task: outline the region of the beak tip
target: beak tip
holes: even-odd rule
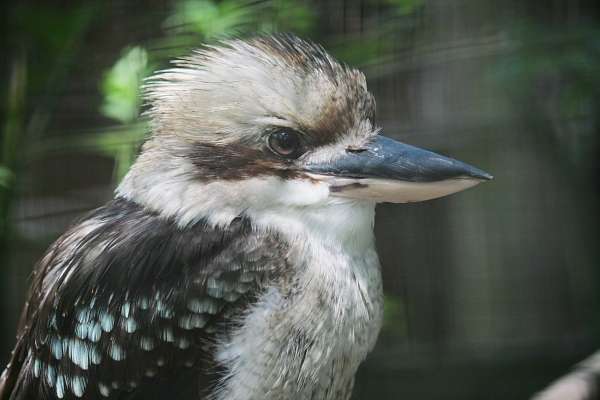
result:
[[[462,168],[462,172],[467,176],[465,177],[478,180],[482,182],[486,181],[490,181],[494,179],[494,176],[489,173],[485,171],[468,164],[460,163]]]
[[[488,173],[483,171],[479,171],[478,173],[471,175],[475,178],[484,181],[490,181],[494,179],[494,176]]]

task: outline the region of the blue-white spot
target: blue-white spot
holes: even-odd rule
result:
[[[235,289],[238,293],[243,294],[244,294],[250,290],[251,286],[251,285],[243,283],[238,283],[235,285]]]
[[[191,311],[195,313],[208,313],[213,314],[217,313],[218,309],[218,304],[213,300],[208,298],[202,299],[196,298],[189,300],[187,304],[187,308]]]
[[[134,333],[137,329],[137,325],[136,321],[132,318],[127,318],[123,323],[125,331],[128,333]]]
[[[71,383],[72,390],[75,396],[78,397],[82,397],[85,391],[86,386],[87,382],[85,378],[81,376],[74,376]]]
[[[217,331],[217,327],[215,325],[212,325],[208,326],[204,329],[206,333],[207,333],[211,334],[216,332]]]
[[[55,383],[56,377],[56,371],[54,367],[50,365],[48,365],[46,369],[46,383],[47,381],[49,387],[53,388]]]
[[[174,313],[173,309],[159,299],[156,304],[157,309],[159,317],[166,318],[166,319],[174,317]]]
[[[146,370],[144,374],[147,377],[152,378],[156,376],[157,372],[156,370],[150,368]]]
[[[223,295],[223,299],[229,302],[234,302],[238,300],[241,296],[239,293],[232,291],[231,292],[227,292]]]
[[[88,335],[89,329],[89,324],[87,323],[78,323],[75,329],[75,335],[81,339],[85,339]]]
[[[89,340],[93,342],[97,342],[100,340],[102,331],[101,324],[98,322],[94,322],[89,328],[87,332],[87,336]]]
[[[187,338],[183,337],[179,337],[176,342],[177,347],[178,347],[181,349],[185,349],[189,348],[190,344],[191,344],[189,340]]]
[[[105,384],[100,382],[99,384],[98,382],[98,387],[100,394],[104,397],[109,397],[110,395],[110,391],[111,391],[108,385]]]
[[[122,361],[126,356],[125,349],[124,351],[123,347],[116,343],[112,343],[109,348],[109,355],[113,360],[118,361]]]
[[[197,328],[203,328],[206,324],[207,320],[204,315],[196,314],[188,314],[179,318],[178,323],[179,326],[184,329],[189,330]]]
[[[148,351],[150,351],[154,349],[155,348],[155,344],[153,339],[150,337],[141,337],[140,340],[140,346],[143,350]]]
[[[208,278],[206,282],[206,287],[209,288],[222,287],[222,284],[219,283],[215,277],[212,277],[212,276]]]
[[[143,297],[139,300],[138,305],[141,310],[147,310],[149,307],[149,300],[145,297]]]
[[[254,281],[255,277],[256,276],[252,273],[246,272],[242,272],[239,276],[238,280],[241,282],[246,283],[250,283]]]
[[[191,318],[192,316],[188,314],[188,315],[181,316],[178,321],[179,328],[180,327],[184,329],[189,330],[193,329],[193,324],[192,326]]]
[[[57,318],[57,317],[56,313],[52,313],[49,319],[48,324],[48,325],[50,328],[55,330],[58,329]]]
[[[191,321],[194,328],[203,328],[206,324],[207,322],[207,318],[203,315],[193,314],[195,315],[191,315]]]
[[[101,327],[104,332],[111,332],[114,326],[114,317],[110,314],[106,312],[104,312],[100,314],[100,321]]]
[[[69,350],[69,343],[70,339],[67,337],[66,337],[61,340],[63,354],[67,354]]]
[[[121,315],[126,318],[130,317],[131,305],[129,302],[125,302],[121,307]]]
[[[63,398],[65,393],[65,383],[64,376],[60,373],[57,377],[55,385],[56,394],[58,398]]]
[[[42,366],[42,362],[38,359],[36,358],[34,361],[34,369],[33,367],[34,376],[37,378],[39,378],[41,372]]]
[[[50,341],[50,349],[52,354],[54,358],[58,360],[62,359],[63,355],[63,349],[61,340],[57,338],[53,337]]]
[[[101,363],[102,359],[102,357],[100,352],[97,347],[93,347],[90,351],[91,358],[91,362],[95,365],[99,365]]]
[[[161,330],[160,337],[163,341],[168,342],[173,342],[174,340],[174,336],[173,331],[171,327],[166,327]]]
[[[76,316],[77,321],[82,324],[86,324],[90,322],[92,318],[93,311],[87,308],[82,308],[77,311]]]
[[[87,370],[89,366],[90,357],[90,353],[85,342],[81,341],[77,339],[71,339],[69,342],[69,356],[71,360],[83,370]]]
[[[206,290],[208,295],[215,298],[221,298],[224,296],[224,292],[223,287],[207,287]]]

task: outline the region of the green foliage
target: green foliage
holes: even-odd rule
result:
[[[568,35],[563,32],[553,32],[551,28],[537,25],[524,23],[515,28],[511,36],[518,45],[514,52],[499,63],[494,71],[494,78],[501,83],[533,83],[550,78],[566,78],[565,94],[574,92],[575,96],[568,95],[564,98],[567,102],[574,98],[584,101],[600,92],[600,76],[597,72],[600,65],[600,28],[582,27],[571,31]],[[565,116],[572,116],[580,107],[573,108],[566,103],[560,108],[560,112],[566,112]],[[514,85],[515,89],[527,91],[532,88],[528,85]]]
[[[394,11],[400,15],[408,15],[413,13],[424,4],[424,0],[387,0],[385,1],[394,7]]]
[[[227,0],[219,2],[210,0],[180,0],[176,5],[173,14],[168,17],[164,24],[171,34],[181,34],[190,33],[199,35],[203,41],[210,41],[220,38],[252,32],[268,32],[289,30],[299,33],[308,33],[315,24],[315,15],[305,3],[297,0],[283,0],[258,2],[245,0]]]
[[[14,178],[14,174],[11,170],[4,166],[0,165],[0,188],[7,188],[11,185]]]
[[[364,35],[351,41],[345,40],[341,42],[333,44],[332,53],[340,60],[351,65],[362,66],[369,64],[375,64],[381,61],[383,57],[391,51],[392,43],[388,37],[375,33],[370,35]]]
[[[140,100],[139,89],[143,79],[149,73],[148,64],[148,55],[146,50],[140,47],[133,47],[125,51],[123,55],[105,75],[102,84],[101,89],[104,99],[101,109],[102,114],[119,122],[124,123],[130,123],[137,119],[139,112]]]
[[[402,47],[412,42],[397,39],[410,37],[417,27],[418,20],[414,15],[424,7],[424,0],[372,0],[372,10],[380,10],[370,15],[367,10],[362,18],[365,29],[352,36],[347,34],[327,41],[328,48],[336,57],[342,61],[355,66],[363,67],[393,62],[393,57],[398,54]]]
[[[209,40],[230,35],[253,20],[249,8],[241,6],[239,1],[233,0],[218,2],[207,0],[184,0],[177,3],[173,14],[166,19],[164,27],[171,28],[173,33],[188,33],[190,32],[200,34],[204,40]]]
[[[595,131],[600,123],[598,116],[600,107],[600,25],[580,25],[567,31],[556,31],[551,27],[538,24],[528,21],[522,21],[514,25],[509,37],[514,45],[511,53],[502,58],[488,76],[503,89],[509,88],[511,99],[518,113],[528,122],[534,124],[552,124],[545,129],[550,134],[554,134],[560,150],[574,164],[595,163],[595,151],[598,141]]]
[[[312,9],[308,7],[306,2],[302,2],[297,0],[277,0],[270,2],[265,12],[255,12],[257,31],[267,33],[281,31],[289,31],[298,34],[309,34],[314,31],[316,24],[316,16]]]
[[[382,331],[382,336],[389,336],[397,338],[400,337],[406,337],[408,334],[408,330],[406,325],[407,319],[404,302],[402,298],[388,294],[385,295],[384,302],[384,315]]]
[[[132,163],[134,162],[138,146],[148,131],[148,127],[145,121],[140,122],[130,123],[126,124],[121,127],[115,127],[99,133],[81,138],[75,142],[79,147],[91,149],[95,152],[108,156],[114,160],[114,177],[117,182],[124,177]]]
[[[140,87],[144,79],[150,71],[147,51],[141,47],[132,47],[124,51],[122,56],[105,75],[101,87],[104,101],[101,107],[102,114],[121,123],[121,127],[110,129],[79,141],[83,146],[91,146],[95,151],[110,157],[115,161],[114,178],[119,181],[124,176],[134,160],[138,143],[144,138],[147,127],[145,123],[136,122],[138,118],[140,109]]]

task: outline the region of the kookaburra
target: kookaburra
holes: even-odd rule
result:
[[[492,176],[467,164],[384,137],[375,123],[375,102],[362,73],[336,61],[320,46],[287,34],[242,40],[229,40],[198,50],[150,78],[144,90],[151,130],[138,158],[116,190],[114,199],[82,219],[57,240],[35,268],[29,298],[24,308],[12,357],[0,381],[0,399],[203,399],[222,400],[349,399],[356,370],[375,344],[382,320],[382,285],[373,229],[376,202],[414,202],[440,197],[474,186]]]

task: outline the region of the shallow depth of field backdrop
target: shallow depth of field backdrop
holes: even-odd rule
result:
[[[137,89],[142,78],[195,46],[232,35],[246,36],[256,32],[289,31],[320,42],[341,60],[363,69],[378,103],[377,121],[387,135],[455,157],[491,172],[496,180],[451,197],[419,204],[378,206],[376,229],[386,292],[385,324],[377,346],[357,375],[355,399],[525,399],[600,346],[599,186],[600,80],[600,5],[591,0],[404,0],[266,1],[224,0],[11,1],[3,6],[0,100],[2,105],[0,152],[0,362],[7,362],[32,265],[74,218],[106,201],[134,158],[146,130]]]

